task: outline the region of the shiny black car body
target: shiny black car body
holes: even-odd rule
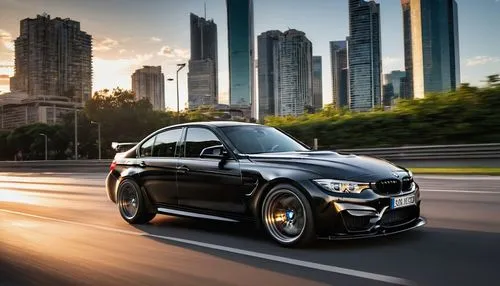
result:
[[[106,181],[107,194],[111,201],[116,202],[123,218],[130,223],[144,223],[152,219],[157,213],[229,221],[254,221],[265,228],[274,240],[283,245],[307,244],[318,237],[336,239],[369,237],[400,232],[424,225],[425,221],[420,215],[420,191],[410,171],[383,160],[362,156],[325,151],[315,151],[277,129],[256,124],[232,122],[203,122],[177,125],[158,130],[127,151],[116,155]]]

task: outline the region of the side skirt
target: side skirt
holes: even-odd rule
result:
[[[234,219],[216,215],[206,214],[190,211],[177,209],[162,207],[158,207],[160,208],[157,208],[158,213],[177,216],[188,217],[206,219],[221,221],[230,222],[240,222],[241,220]]]

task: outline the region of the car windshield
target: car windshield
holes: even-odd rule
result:
[[[277,129],[270,127],[253,125],[251,126],[237,126],[223,127],[222,130],[240,153],[247,154],[269,153],[280,152],[307,151],[308,149],[298,142]]]

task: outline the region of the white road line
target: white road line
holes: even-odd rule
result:
[[[433,192],[452,193],[462,193],[479,194],[495,194],[500,195],[500,191],[475,191],[457,190],[448,190],[430,189],[421,189],[420,191],[425,193],[426,192]]]
[[[142,232],[123,230],[115,228],[96,225],[72,221],[47,217],[3,209],[0,209],[1,212],[28,217],[51,221],[75,225],[118,233],[130,235],[150,237],[206,248],[221,251],[262,259],[277,262],[318,270],[345,275],[372,280],[401,285],[417,285],[412,281],[397,277],[362,271],[317,263],[290,258],[234,248],[220,245],[179,238],[169,236],[157,235]]]

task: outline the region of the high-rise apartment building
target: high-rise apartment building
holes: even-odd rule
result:
[[[380,5],[374,1],[356,0],[349,0],[349,33],[348,56],[349,82],[349,90],[350,88],[349,101],[350,109],[356,111],[367,111],[377,107],[381,106],[381,48],[380,15]]]
[[[320,56],[313,56],[312,59],[312,82],[313,80],[312,86],[313,90],[312,103],[312,108],[313,106],[315,112],[321,110],[323,106],[322,80],[322,57]]]
[[[143,99],[147,99],[152,105],[154,110],[158,110],[162,111],[165,110],[165,80],[164,75],[161,70],[161,66],[143,66],[143,68],[136,70],[132,75],[132,89],[135,94],[137,100]]]
[[[195,109],[201,106],[214,106],[218,100],[218,86],[217,33],[217,26],[212,20],[208,20],[191,13],[190,18],[191,46],[191,57],[189,62],[188,85],[188,103],[189,109]]]
[[[407,72],[407,84],[412,88],[408,88],[413,98],[423,98],[427,92],[437,92],[455,90],[460,83],[458,17],[457,4],[455,0],[402,0],[405,44],[405,68]]]
[[[253,0],[226,0],[228,28],[229,79],[230,83],[229,93],[230,101],[230,105],[236,107],[244,109],[249,109],[252,117],[256,118],[255,89],[254,36]]]
[[[263,120],[267,116],[275,115],[275,77],[277,74],[277,58],[279,50],[278,45],[283,32],[275,30],[264,32],[257,37],[258,53],[258,82],[259,110],[258,109],[259,116],[259,120]]]
[[[347,41],[331,41],[330,44],[331,75],[332,77],[332,104],[337,108],[342,108],[348,106],[349,102],[348,78]]]
[[[291,115],[296,116],[303,114],[305,110],[313,108],[312,65],[312,44],[307,38],[303,32],[291,29],[282,34],[277,46],[275,76],[275,114],[281,116]]]
[[[49,15],[44,14],[32,19],[28,18],[21,21],[20,30],[20,35],[15,41],[15,74],[10,80],[10,87],[12,92],[24,92],[30,97],[65,97],[77,102],[84,102],[90,99],[92,91],[92,41],[91,36],[81,30],[79,22],[68,19],[57,18],[51,19]]]

